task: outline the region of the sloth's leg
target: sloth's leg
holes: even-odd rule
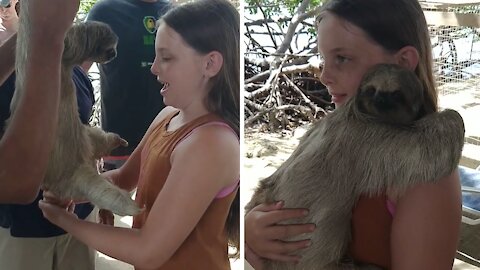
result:
[[[100,158],[109,154],[114,148],[121,146],[128,146],[128,142],[122,138],[117,134],[108,132],[104,132],[101,128],[91,127],[86,126],[87,133],[91,140],[93,150],[93,154],[95,158]]]
[[[92,166],[83,164],[76,169],[71,179],[72,190],[76,190],[77,194],[71,196],[74,198],[78,198],[85,199],[102,209],[110,210],[115,213],[122,216],[127,215],[135,215],[139,213],[140,209],[131,198],[128,192],[119,188],[97,173],[96,169]]]

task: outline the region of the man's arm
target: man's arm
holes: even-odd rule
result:
[[[63,51],[63,42],[66,32],[71,25],[79,5],[79,0],[38,0],[22,2],[20,24],[28,23],[26,27],[19,29],[31,29],[29,35],[23,40],[19,38],[18,43],[24,42],[23,46],[28,56],[24,72],[23,94],[19,98],[18,104],[4,135],[0,141],[0,203],[12,202],[19,203],[28,203],[34,200],[37,195],[40,184],[44,177],[46,170],[50,153],[53,147],[57,123],[60,86],[60,76],[61,58]],[[26,22],[26,17],[31,22]]]

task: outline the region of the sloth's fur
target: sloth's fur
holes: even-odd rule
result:
[[[61,75],[61,94],[59,108],[59,115],[55,145],[50,156],[48,168],[41,188],[48,189],[63,199],[86,199],[100,208],[110,210],[120,215],[136,215],[140,210],[126,191],[120,189],[99,175],[96,166],[96,160],[103,156],[108,155],[111,150],[119,146],[126,146],[127,142],[118,135],[113,133],[107,133],[98,128],[90,127],[81,123],[79,116],[75,88],[72,78],[73,66],[79,65],[88,60],[100,63],[105,63],[116,57],[116,51],[117,37],[108,25],[96,21],[73,25],[66,35],[62,60]],[[16,89],[11,104],[11,110],[13,115],[19,96],[24,93],[25,67],[28,58],[26,54],[29,36],[28,4],[22,6],[20,18],[16,54]]]
[[[375,67],[364,76],[357,94],[344,105],[318,122],[306,133],[293,153],[279,168],[275,173],[260,182],[251,200],[246,207],[247,212],[259,204],[283,200],[286,208],[306,208],[310,209],[308,217],[291,221],[290,223],[316,223],[316,230],[312,233],[287,240],[312,239],[312,246],[298,252],[303,258],[297,265],[266,260],[265,269],[287,270],[292,269],[312,270],[321,269],[380,269],[375,266],[369,265],[362,266],[344,262],[346,250],[351,240],[351,222],[352,210],[360,195],[365,194],[371,196],[383,194],[387,191],[395,196],[399,196],[408,188],[416,184],[431,182],[450,174],[457,168],[461,154],[464,141],[464,126],[462,118],[456,111],[448,110],[427,114],[422,86],[414,73],[395,65],[382,64]]]

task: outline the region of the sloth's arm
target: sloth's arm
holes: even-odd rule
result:
[[[117,169],[112,172],[105,172],[104,176],[108,178],[116,185],[123,189],[128,190],[133,190],[137,185],[140,171],[141,153],[148,137],[149,137],[155,127],[168,115],[176,110],[172,107],[165,107],[156,117],[152,122],[146,132],[142,139],[125,163],[124,165]]]
[[[109,154],[112,150],[120,146],[128,146],[128,143],[117,134],[109,132],[106,132],[99,128],[95,127],[86,126],[87,133],[92,143],[93,151],[94,158],[98,159]]]
[[[128,158],[124,165],[117,169],[108,171],[102,173],[102,176],[110,180],[114,184],[124,190],[131,191],[137,187],[140,172],[141,158],[141,153],[143,149],[145,143],[143,138],[142,140],[132,153]]]
[[[401,191],[408,187],[417,183],[431,182],[450,174],[458,165],[464,142],[464,127],[463,120],[457,111],[446,110],[441,112],[428,115],[418,121],[413,129],[395,130],[385,128],[378,133],[375,138],[370,135],[364,148],[369,145],[368,149],[360,149],[359,152],[364,161],[359,164],[364,173],[363,181],[360,185],[367,192],[375,193],[388,187],[392,187]]]

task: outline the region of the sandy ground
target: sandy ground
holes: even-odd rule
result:
[[[241,202],[242,208],[249,200],[253,193],[253,189],[259,180],[268,176],[274,172],[278,166],[286,160],[297,145],[299,139],[309,127],[303,126],[292,131],[284,131],[277,133],[263,133],[253,129],[247,129],[245,132],[245,137],[243,149],[243,156],[242,160],[243,164],[242,177],[242,191]],[[468,243],[468,254],[478,254],[480,247],[480,235],[477,230],[470,230],[462,236],[463,240],[467,239]],[[465,261],[455,259],[453,270],[474,270],[479,268],[465,262],[467,259],[461,258]],[[254,269],[245,262],[245,270],[249,270]],[[465,231],[465,224],[461,231]],[[474,251],[473,247],[478,247]]]

